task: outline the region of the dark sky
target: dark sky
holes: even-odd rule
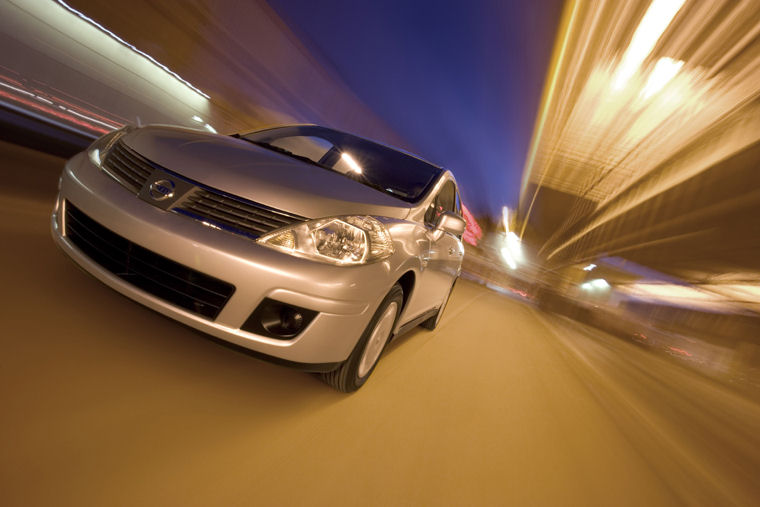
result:
[[[516,206],[525,157],[531,136],[545,76],[562,8],[562,0],[473,0],[469,1],[391,0],[268,0],[270,4],[304,41],[308,47],[315,47],[360,98],[407,141],[410,149],[428,160],[453,170],[462,188],[464,203],[477,214],[488,212],[498,216],[502,205]]]

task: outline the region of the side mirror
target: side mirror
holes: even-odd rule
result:
[[[456,236],[460,236],[464,233],[466,226],[466,222],[463,218],[452,212],[447,211],[441,214],[438,219],[435,228],[436,231],[441,231],[450,233]]]

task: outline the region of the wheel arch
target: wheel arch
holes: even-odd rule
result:
[[[408,269],[396,282],[401,286],[403,293],[402,307],[399,315],[402,315],[411,296],[414,290],[417,276],[413,269]]]

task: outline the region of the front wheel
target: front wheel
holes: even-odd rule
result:
[[[336,370],[320,374],[323,381],[338,390],[344,392],[353,392],[364,384],[372,372],[392,333],[400,312],[403,300],[403,291],[399,285],[395,284],[386,296],[368,325],[348,359]]]

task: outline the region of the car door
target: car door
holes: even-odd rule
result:
[[[447,296],[459,272],[464,251],[461,238],[446,232],[435,232],[435,225],[441,214],[448,211],[461,215],[461,207],[455,183],[449,179],[432,200],[425,214],[425,225],[428,230],[428,243],[427,248],[423,255],[423,268],[420,279],[420,310],[423,311],[439,307]]]

